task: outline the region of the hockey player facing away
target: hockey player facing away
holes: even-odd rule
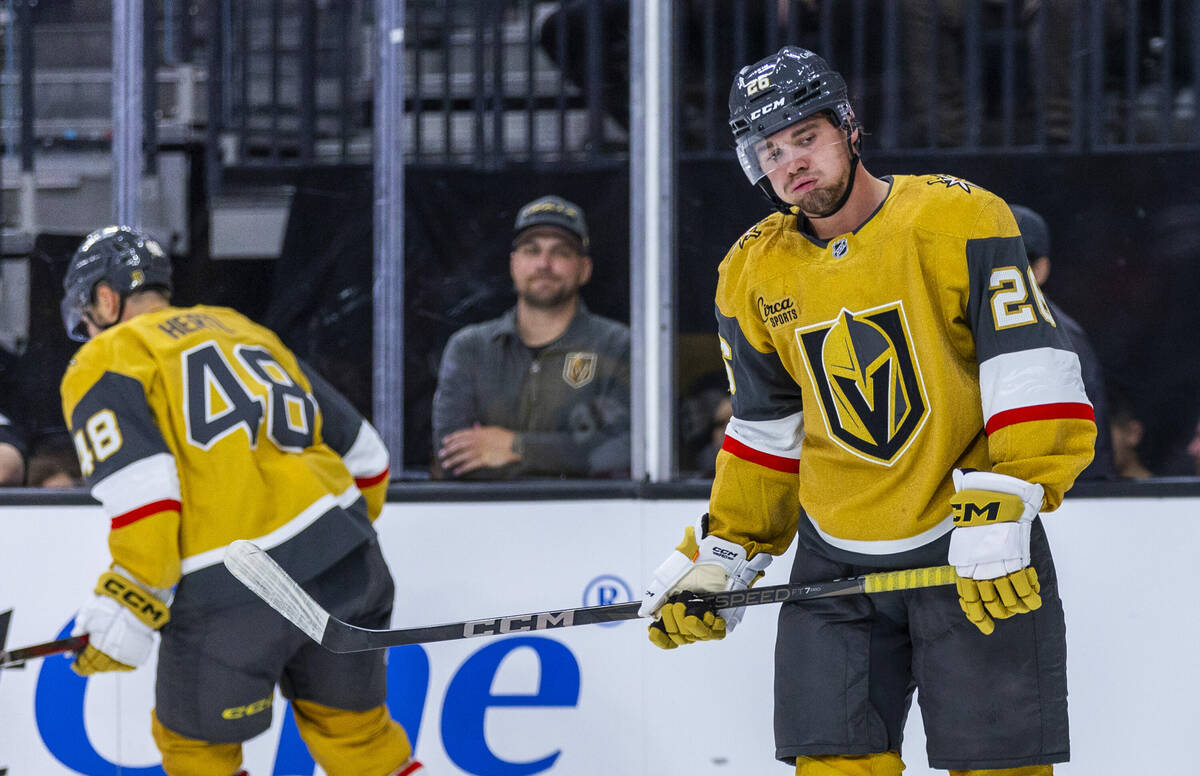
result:
[[[72,665],[79,674],[132,669],[148,659],[157,631],[161,637],[151,731],[170,776],[226,776],[239,772],[243,743],[270,727],[275,686],[291,701],[297,727],[315,760],[332,776],[409,775],[420,771],[404,729],[387,712],[384,652],[334,655],[310,640],[238,583],[221,564],[225,546],[239,538],[256,540],[331,613],[363,627],[388,627],[394,588],[372,524],[385,499],[389,456],[377,432],[329,385],[293,355],[273,333],[226,307],[171,307],[171,263],[157,242],[137,230],[112,225],[88,235],[70,262],[64,282],[63,319],[70,336],[83,342],[61,382],[64,411],[87,483],[112,520],[108,540],[113,562],[77,615],[73,634],[89,634],[89,644]]]
[[[901,735],[914,687],[919,687],[930,764],[957,774],[1045,775],[1068,757],[1064,619],[1052,560],[1038,512],[1054,510],[1092,455],[1095,427],[1075,356],[1032,280],[1015,220],[1003,200],[966,181],[945,175],[874,177],[859,157],[861,134],[842,77],[811,51],[789,46],[738,73],[730,97],[731,124],[741,167],[779,209],[739,238],[720,265],[716,297],[718,325],[734,411],[718,458],[709,511],[654,574],[642,601],[653,644],[663,648],[723,637],[742,617],[741,609],[708,610],[677,600],[689,591],[744,589],[798,536],[792,582],[815,581],[899,568],[954,564],[959,586],[786,604],[780,609],[775,670],[775,754],[803,776],[893,776],[902,772]]]

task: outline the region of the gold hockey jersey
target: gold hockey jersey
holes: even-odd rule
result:
[[[267,549],[295,578],[308,580],[374,535],[371,522],[381,509],[387,484],[388,454],[378,434],[346,400],[317,375],[303,366],[272,332],[227,308],[198,306],[187,308],[169,307],[140,315],[106,330],[80,348],[64,375],[61,391],[65,415],[86,480],[111,519],[109,542],[113,560],[149,587],[168,588],[178,584],[175,605],[225,606],[248,595],[222,567],[223,548],[234,539],[252,539]]]
[[[718,461],[710,505],[709,531],[758,552],[783,553],[803,518],[827,545],[849,553],[879,557],[915,550],[946,535],[952,527],[949,505],[954,467],[994,471],[1044,485],[1046,511],[1053,510],[1092,456],[1096,428],[1076,356],[1032,278],[1014,218],[1003,200],[963,179],[940,176],[894,176],[886,201],[858,230],[824,242],[798,231],[796,215],[773,214],[745,232],[720,265],[716,304],[721,347],[732,391],[733,414]]]

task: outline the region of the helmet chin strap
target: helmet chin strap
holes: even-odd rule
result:
[[[842,195],[835,204],[823,213],[815,214],[803,213],[808,218],[826,218],[832,216],[842,208],[848,200],[853,188],[858,164],[858,158],[852,155],[851,160],[852,165],[847,185]]]
[[[125,306],[126,300],[126,296],[119,296],[119,305],[115,319],[111,322],[106,324],[99,322],[91,313],[89,309],[83,312],[84,317],[94,326],[102,332],[114,326],[121,321]]]

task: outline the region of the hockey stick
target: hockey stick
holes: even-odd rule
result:
[[[638,619],[639,601],[628,603],[541,612],[439,625],[387,630],[372,630],[351,625],[332,616],[306,593],[266,552],[249,541],[239,540],[230,544],[224,555],[224,563],[230,573],[275,610],[328,650],[337,653],[365,651],[401,645],[436,642],[481,636],[543,630],[589,624]],[[787,602],[861,593],[875,593],[954,584],[956,577],[952,566],[941,566],[869,574],[857,577],[810,584],[787,584],[730,592],[700,594],[698,598],[719,608]]]
[[[68,652],[74,652],[82,650],[88,644],[88,636],[85,634],[80,636],[70,637],[10,650],[0,650],[0,669],[21,667],[27,659],[45,657]]]

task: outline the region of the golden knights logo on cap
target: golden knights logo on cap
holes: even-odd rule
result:
[[[804,362],[820,400],[821,413],[833,441],[849,452],[868,461],[890,466],[897,461],[922,429],[928,416],[928,397],[911,341],[902,303],[898,302],[857,312],[844,309],[832,320],[797,330],[796,335]]]
[[[579,240],[585,252],[589,246],[588,230],[582,209],[573,203],[554,195],[546,195],[526,204],[519,210],[514,226],[514,232],[517,237],[526,230],[535,226],[551,226],[564,230]]]
[[[565,358],[563,373],[563,380],[573,388],[578,389],[588,384],[594,379],[598,355],[594,352],[568,352]]]
[[[561,215],[568,219],[576,219],[579,215],[579,209],[563,200],[555,198],[545,198],[526,205],[520,212],[519,217],[523,219],[528,219],[535,215],[545,213],[553,213]]]

